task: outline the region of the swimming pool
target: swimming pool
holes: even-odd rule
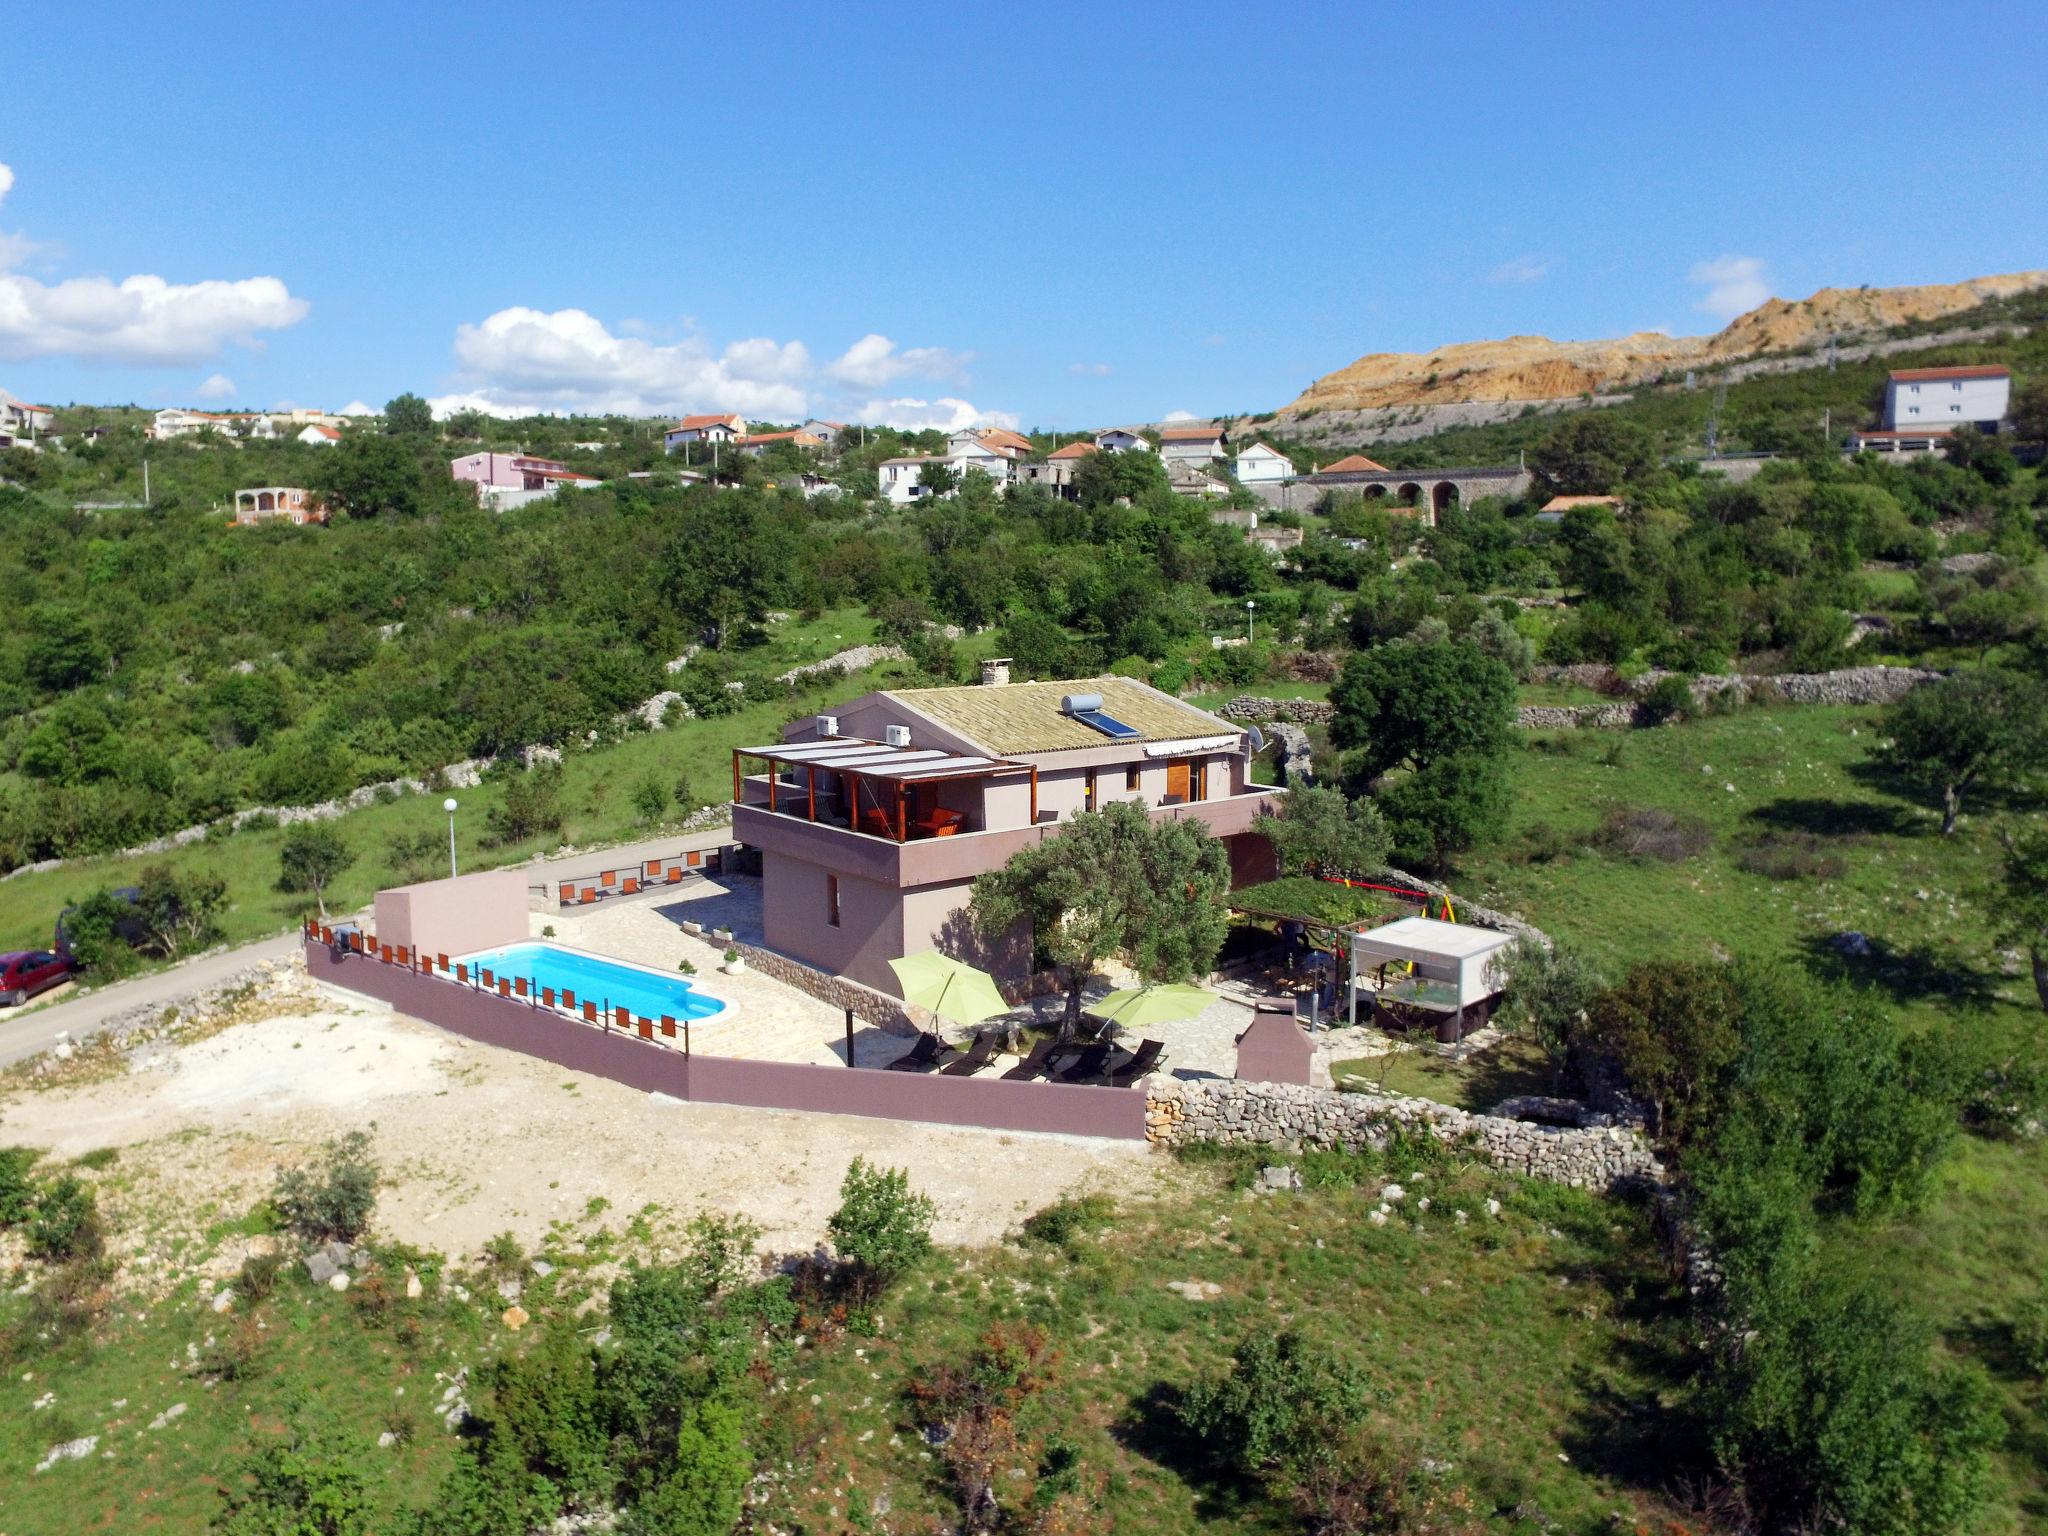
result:
[[[685,976],[666,974],[625,962],[605,958],[544,941],[533,941],[459,957],[473,975],[487,969],[497,978],[526,979],[532,992],[545,988],[573,992],[578,1008],[587,1001],[606,1011],[622,1006],[645,1018],[703,1019],[723,1012],[726,1003],[697,991]]]

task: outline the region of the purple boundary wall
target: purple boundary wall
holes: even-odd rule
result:
[[[303,946],[311,978],[375,997],[398,1011],[469,1039],[512,1050],[562,1066],[687,1101],[946,1124],[1014,1132],[1051,1133],[1134,1140],[1146,1140],[1146,1094],[1141,1087],[1115,1088],[906,1073],[684,1054],[679,1045],[656,1044],[615,1028],[611,1032],[429,973],[351,953],[340,957],[313,938]]]

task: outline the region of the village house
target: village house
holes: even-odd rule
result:
[[[1849,450],[1919,455],[1940,450],[1947,435],[1961,425],[1970,425],[1987,434],[1999,433],[2010,406],[2011,370],[2001,364],[1892,370],[1887,378],[1883,428],[1855,431],[1848,439]]]
[[[281,518],[295,525],[303,525],[309,522],[326,523],[326,516],[305,488],[273,486],[236,491],[232,525],[249,526]]]
[[[1386,467],[1361,454],[1351,454],[1323,467],[1317,473],[1325,474],[1346,473],[1388,473]]]
[[[557,493],[562,487],[585,488],[602,484],[600,478],[572,470],[562,462],[525,455],[482,451],[450,461],[452,478],[477,485],[479,502],[489,509],[502,511]]]
[[[1143,806],[1154,822],[1191,818],[1225,842],[1234,886],[1273,877],[1273,854],[1253,821],[1276,806],[1278,792],[1251,782],[1249,731],[1142,683],[1114,676],[1059,682],[1009,683],[1007,661],[985,663],[983,686],[879,690],[786,729],[783,741],[734,751],[734,836],[761,854],[764,937],[769,947],[811,965],[893,993],[897,986],[887,961],[935,947],[1015,977],[1030,967],[1026,935],[989,947],[969,933],[964,912],[974,876],[999,867],[1017,850],[1054,835],[1077,814],[1123,800]]]
[[[925,465],[945,462],[937,455],[910,455],[884,460],[878,467],[879,491],[883,498],[895,505],[906,505],[931,495],[929,489],[923,482],[922,473]]]
[[[758,458],[771,446],[778,443],[786,443],[796,448],[816,451],[824,446],[824,439],[802,429],[770,433],[742,435],[734,440],[736,450],[750,457]]]
[[[1168,426],[1160,432],[1160,455],[1168,464],[1179,463],[1199,466],[1215,462],[1228,456],[1228,437],[1222,427],[1212,424]]]
[[[1027,461],[1016,467],[1020,483],[1040,485],[1055,495],[1070,501],[1079,498],[1076,477],[1081,463],[1100,450],[1091,442],[1075,442],[1055,450],[1039,461]]]
[[[312,446],[333,446],[339,443],[342,435],[338,428],[320,423],[309,423],[301,428],[294,439],[301,444]]]
[[[31,441],[40,434],[49,432],[55,420],[54,412],[48,407],[0,397],[0,433],[5,433],[11,438],[24,438]]]
[[[847,430],[846,423],[815,418],[804,421],[799,430],[810,434],[820,440],[821,444],[831,447],[836,445],[839,435]]]
[[[1153,445],[1141,432],[1132,428],[1114,428],[1098,432],[1094,438],[1094,445],[1102,451],[1112,453],[1132,451],[1153,451]]]
[[[664,451],[671,453],[697,443],[728,444],[746,433],[748,423],[736,414],[719,414],[686,416],[664,432]]]
[[[1245,485],[1282,482],[1292,478],[1296,472],[1292,461],[1279,451],[1264,443],[1255,443],[1239,452],[1233,462],[1233,469],[1238,482]]]

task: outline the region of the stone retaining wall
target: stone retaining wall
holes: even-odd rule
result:
[[[1686,679],[1696,705],[1726,693],[1758,703],[1852,706],[1889,705],[1923,684],[1939,679],[1945,674],[1932,669],[1877,665],[1812,674],[1699,674]],[[1653,669],[1620,684],[1627,697],[1612,703],[1581,706],[1524,705],[1517,708],[1517,725],[1527,729],[1619,728],[1646,722],[1635,704],[1664,678],[1679,674]],[[1617,684],[1613,669],[1603,664],[1579,664],[1571,666],[1537,668],[1533,680],[1607,690]]]
[[[1157,1145],[1174,1147],[1196,1142],[1283,1148],[1384,1146],[1396,1132],[1423,1134],[1445,1143],[1468,1146],[1503,1170],[1563,1184],[1601,1190],[1637,1180],[1663,1184],[1666,1171],[1639,1133],[1622,1127],[1569,1127],[1475,1114],[1429,1100],[1259,1082],[1208,1080],[1186,1082],[1155,1078],[1147,1082],[1147,1138]]]
[[[1334,706],[1326,700],[1306,699],[1280,699],[1251,695],[1240,695],[1232,698],[1214,712],[1226,718],[1258,722],[1283,721],[1298,724],[1326,723],[1334,714]]]

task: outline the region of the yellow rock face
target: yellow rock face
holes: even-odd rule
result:
[[[1917,321],[1952,315],[1992,299],[2048,286],[2048,270],[1982,277],[1958,284],[1890,288],[1824,289],[1802,301],[1769,300],[1711,336],[1677,337],[1648,332],[1608,340],[1559,342],[1533,335],[1449,345],[1428,353],[1372,353],[1317,381],[1286,409],[1359,409],[1418,404],[1560,399],[1633,385],[1675,368],[1708,366]]]

